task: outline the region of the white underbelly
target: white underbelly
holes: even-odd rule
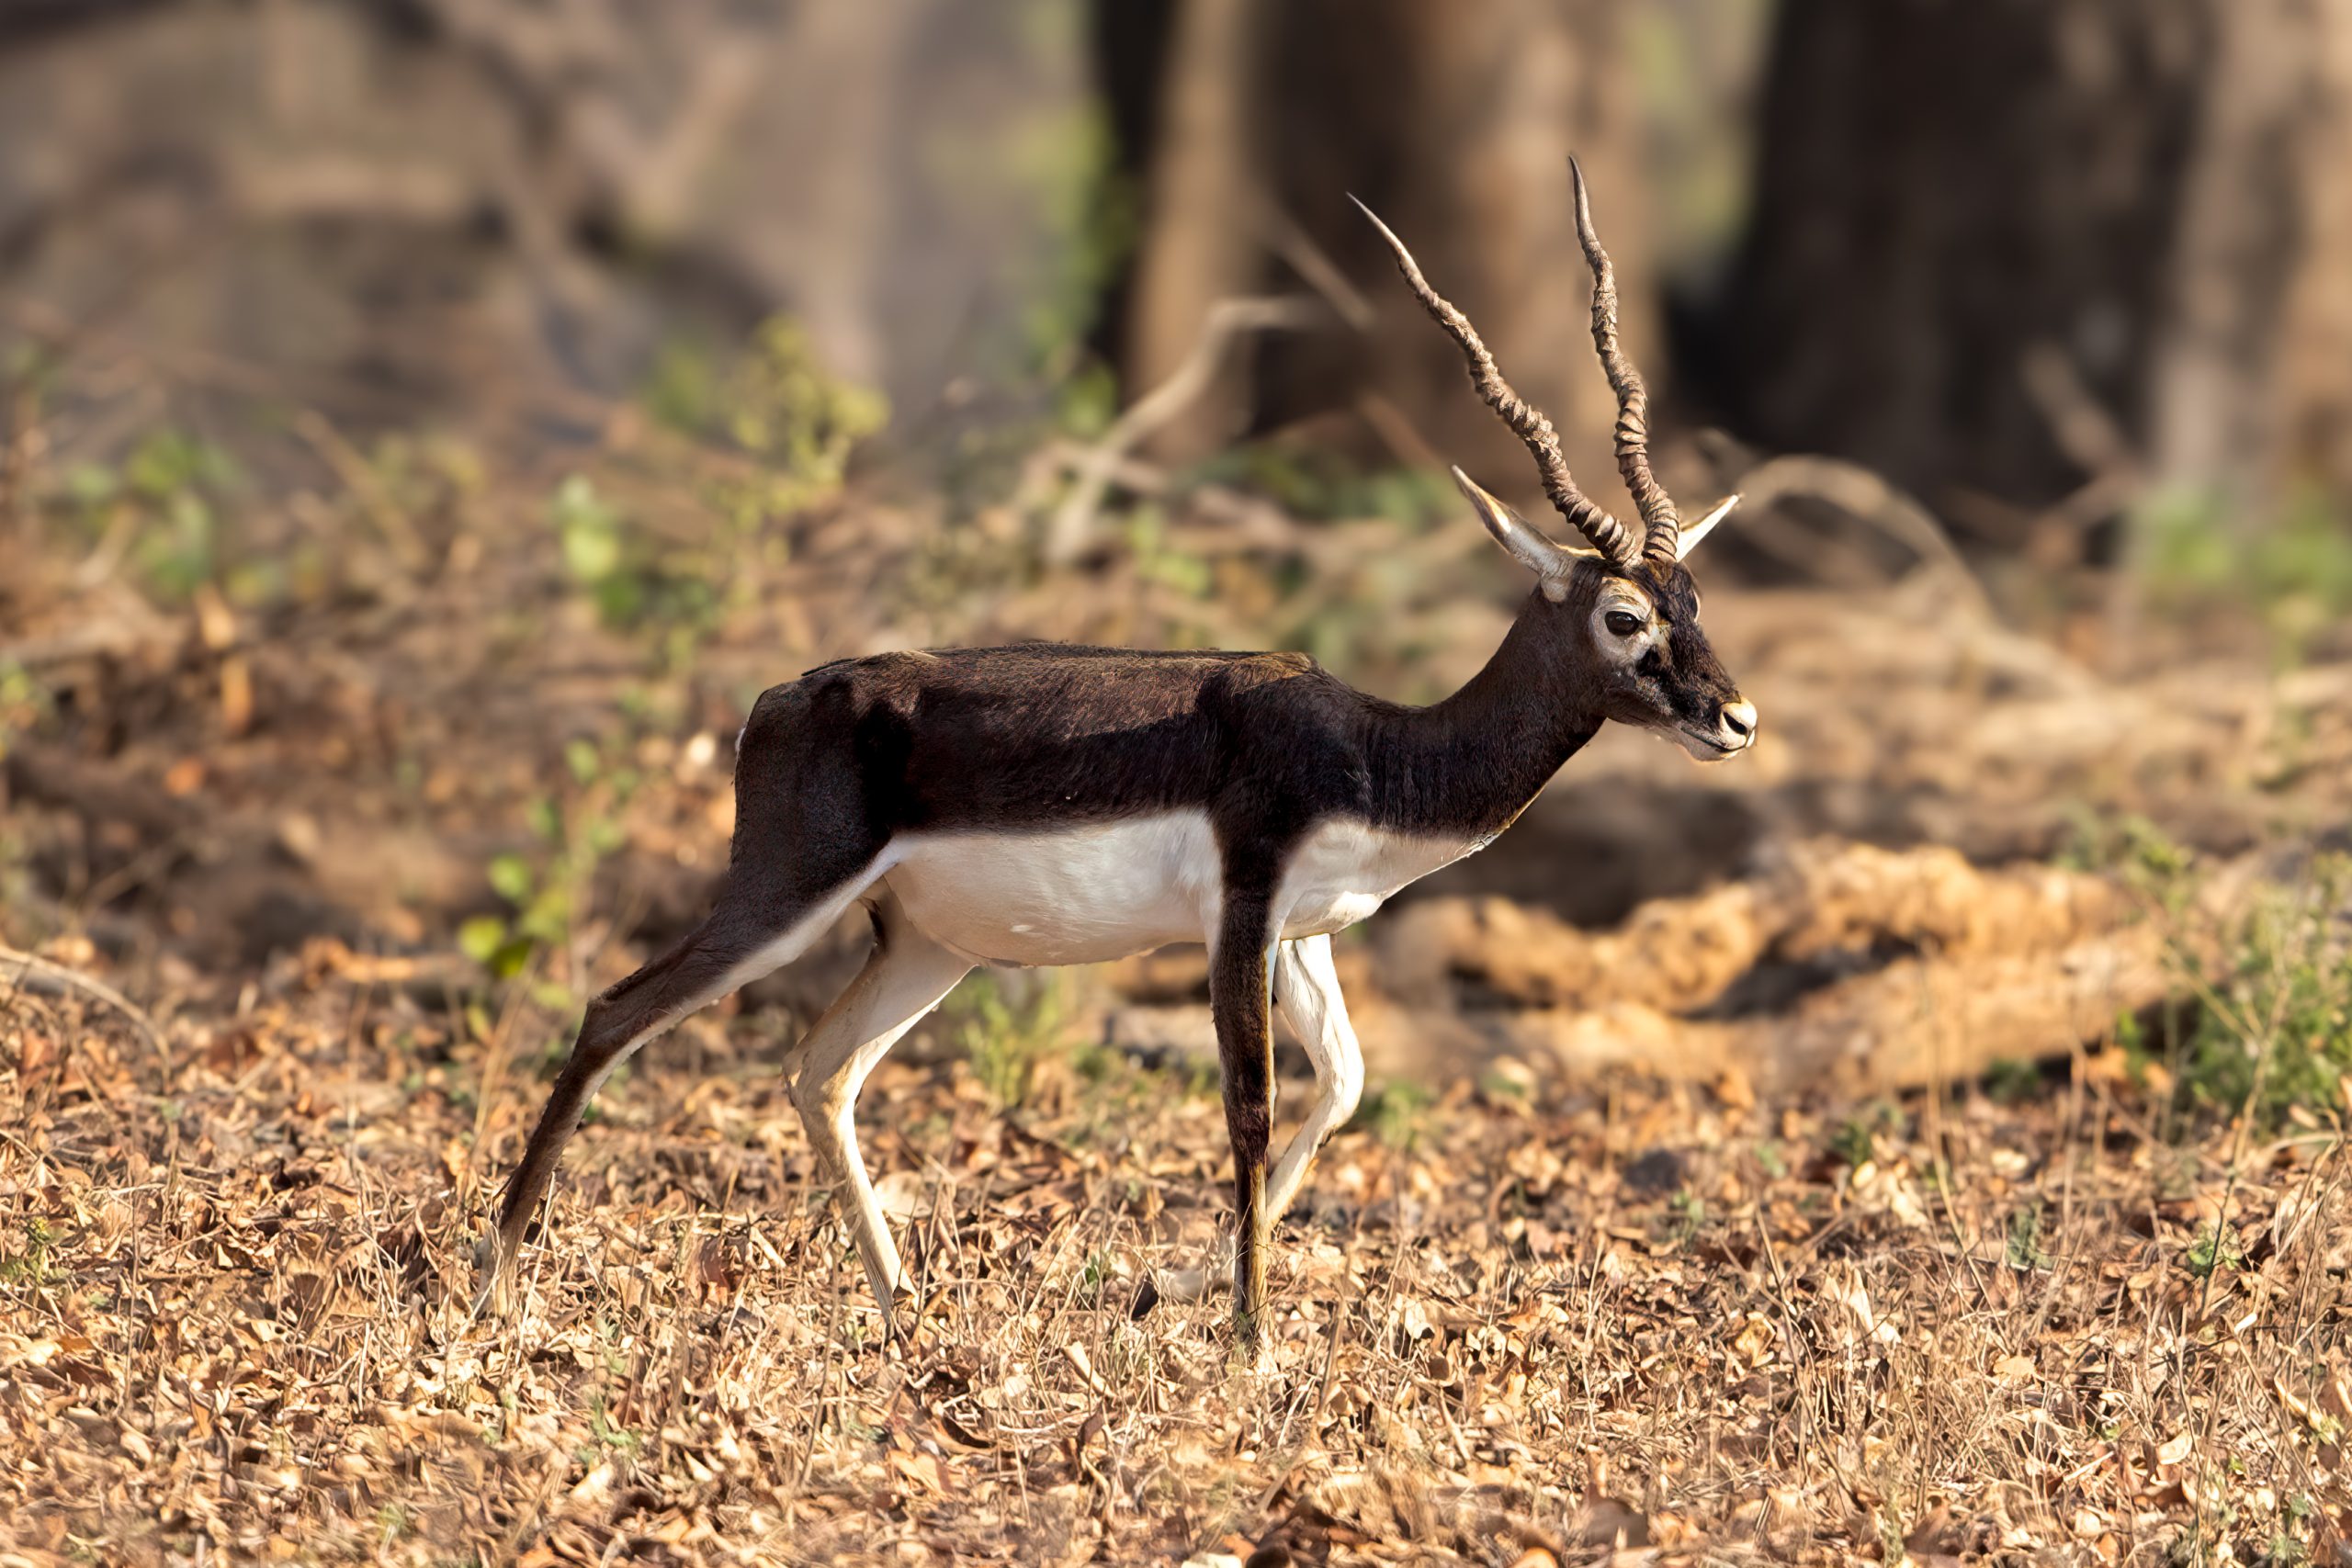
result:
[[[1030,831],[902,835],[892,842],[899,860],[885,879],[918,929],[950,949],[983,963],[1049,965],[1104,961],[1181,942],[1205,941],[1221,908],[1217,852],[1204,815],[1174,813],[1136,819]]]
[[[1114,959],[1175,942],[1214,941],[1223,904],[1221,861],[1214,834],[1204,813],[1177,812],[1128,820],[1026,831],[907,834],[893,840],[886,882],[917,928],[949,949],[978,962],[1053,966]],[[1367,917],[1403,886],[1478,847],[1475,843],[1396,835],[1360,823],[1339,821],[1318,827],[1287,859],[1273,902],[1283,939],[1333,932]]]

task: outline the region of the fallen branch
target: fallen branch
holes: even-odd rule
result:
[[[1939,567],[1966,597],[1969,608],[1989,617],[1991,605],[1980,583],[1941,526],[1919,502],[1870,469],[1842,460],[1812,455],[1793,455],[1771,458],[1742,476],[1737,486],[1747,511],[1760,513],[1781,500],[1800,497],[1823,501],[1903,545],[1924,560]]]
[[[1305,296],[1224,299],[1210,308],[1190,354],[1171,375],[1131,406],[1078,461],[1072,488],[1053,519],[1047,534],[1046,558],[1049,565],[1067,565],[1083,550],[1102,495],[1113,475],[1133,448],[1170,422],[1208,389],[1228,341],[1241,333],[1301,329],[1321,319],[1321,306]]]

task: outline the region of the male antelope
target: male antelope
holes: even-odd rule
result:
[[[1432,290],[1401,241],[1373,218],[1418,299],[1464,350],[1476,390],[1532,452],[1550,500],[1593,547],[1564,549],[1459,471],[1453,476],[1488,530],[1538,580],[1498,650],[1460,692],[1429,707],[1406,707],[1358,693],[1295,653],[1144,652],[1048,644],[889,654],[825,665],[760,696],[739,739],[731,867],[712,915],[681,943],[594,998],[483,1246],[487,1291],[513,1261],[585,1103],[617,1063],[689,1013],[793,959],[854,903],[870,908],[876,942],[862,972],[791,1054],[792,1098],[839,1190],[871,1288],[888,1311],[901,1266],[856,1145],[853,1103],[875,1063],[974,965],[1087,964],[1185,941],[1205,941],[1235,1177],[1237,1314],[1247,1334],[1262,1308],[1270,1224],[1291,1203],[1319,1145],[1356,1106],[1363,1066],[1334,971],[1329,940],[1411,882],[1485,846],[1511,823],[1556,770],[1611,718],[1663,731],[1702,759],[1748,747],[1757,725],[1699,628],[1699,595],[1681,559],[1733,502],[1686,529],[1649,468],[1643,382],[1617,344],[1614,282],[1576,173],[1576,220],[1594,280],[1593,337],[1619,404],[1615,455],[1644,524],[1638,535],[1578,491],[1549,421],[1513,393],[1465,316]],[[1302,1125],[1270,1174],[1271,1004],[1279,1002],[1311,1055],[1317,1090]]]

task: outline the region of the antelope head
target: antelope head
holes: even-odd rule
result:
[[[1585,496],[1573,479],[1550,419],[1515,394],[1466,316],[1432,288],[1404,243],[1361,200],[1357,204],[1393,251],[1400,272],[1422,306],[1462,348],[1477,393],[1531,451],[1549,500],[1589,547],[1562,547],[1455,467],[1452,476],[1498,545],[1535,574],[1552,635],[1570,645],[1567,665],[1589,689],[1580,694],[1601,716],[1661,731],[1702,761],[1727,757],[1749,747],[1756,733],[1757,709],[1740,697],[1700,626],[1700,595],[1685,558],[1739,500],[1727,497],[1688,527],[1652,471],[1647,446],[1645,387],[1619,344],[1614,273],[1593,225],[1582,171],[1570,160],[1578,237],[1594,276],[1591,327],[1600,358],[1619,406],[1613,442],[1620,472],[1642,518],[1637,532]]]

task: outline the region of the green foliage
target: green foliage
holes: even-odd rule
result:
[[[633,527],[625,513],[603,496],[585,475],[572,475],[560,486],[548,509],[558,532],[567,574],[592,597],[605,624],[616,629],[653,628],[684,633],[687,647],[716,626],[720,606],[717,591],[707,579],[674,570],[656,543]]]
[[[38,1287],[47,1282],[51,1274],[51,1256],[57,1238],[46,1221],[39,1215],[26,1215],[21,1222],[20,1247],[11,1255],[0,1257],[0,1281]]]
[[[1380,517],[1427,529],[1458,514],[1461,504],[1447,476],[1430,470],[1399,468],[1364,468],[1337,452],[1261,441],[1236,447],[1207,461],[1197,471],[1199,479],[1249,490],[1265,496],[1292,514],[1302,518],[1337,520]]]
[[[589,1417],[590,1432],[594,1447],[584,1459],[592,1463],[596,1456],[608,1452],[617,1452],[634,1458],[642,1451],[643,1437],[634,1430],[616,1425],[612,1419],[603,1394],[599,1393],[591,1396]]]
[[[1091,105],[1047,113],[1018,137],[1009,166],[1016,179],[1043,197],[1043,222],[1053,242],[1035,253],[1042,275],[1027,280],[1020,341],[1031,373],[1064,389],[1062,412],[1067,423],[1079,434],[1101,406],[1089,400],[1107,384],[1107,377],[1080,377],[1091,335],[1111,284],[1133,250],[1141,231],[1141,202],[1133,183],[1123,175],[1108,116],[1101,107]]]
[[[2182,1255],[2182,1266],[2193,1277],[2201,1280],[2209,1279],[2217,1269],[2234,1269],[2243,1262],[2236,1240],[2225,1226],[2208,1224],[2200,1228],[2194,1242]]]
[[[2013,1269],[2032,1271],[2047,1269],[2052,1266],[2052,1258],[2045,1247],[2042,1215],[2039,1206],[2022,1205],[2012,1211],[2009,1217],[2005,1247],[2005,1261]]]
[[[200,585],[217,580],[232,553],[226,539],[228,505],[243,480],[238,466],[225,451],[205,440],[164,430],[147,437],[118,469],[96,464],[80,465],[64,476],[63,502],[95,541],[121,540],[125,556],[149,592],[163,603],[183,604]]]
[[[2086,809],[2072,811],[2067,839],[2055,859],[2062,867],[2086,873],[2116,874],[2167,909],[2179,909],[2192,891],[2193,856],[2145,817],[2132,813],[2106,816]]]
[[[1900,1131],[1904,1120],[1900,1108],[1888,1101],[1876,1101],[1843,1122],[1828,1141],[1827,1151],[1849,1166],[1858,1168],[1875,1159],[1875,1136],[1883,1130],[1891,1134]]]
[[[2186,1046],[2182,1090],[2197,1105],[2233,1114],[2250,1099],[2258,1125],[2275,1128],[2295,1106],[2326,1112],[2343,1105],[2344,1078],[2352,1071],[2352,944],[2346,928],[2347,898],[2352,898],[2352,859],[2335,854],[2317,861],[2301,886],[2273,890],[2260,899],[2232,932],[2222,957],[2200,976],[2205,1005],[2198,1010]]]
[[[595,590],[621,573],[628,555],[624,522],[620,512],[604,500],[587,476],[574,474],[564,480],[550,502],[550,515],[558,530],[566,570],[574,580]]]
[[[51,712],[51,695],[28,669],[16,660],[0,659],[0,759],[6,756],[12,736],[30,730]]]
[[[1024,972],[1015,990],[1010,992],[1003,977],[984,969],[967,979],[950,998],[948,1008],[958,1021],[955,1035],[979,1082],[1000,1104],[1011,1109],[1023,1103],[1039,1059],[1066,1044],[1073,1019],[1073,984],[1066,970]]]
[[[1048,95],[969,131],[930,139],[919,148],[928,183],[975,213],[1007,209],[1029,214],[1039,228],[1033,243],[1000,251],[989,299],[999,305],[976,328],[966,361],[987,389],[1027,400],[1040,393],[1057,402],[1064,428],[1083,435],[1088,423],[1101,415],[1106,378],[1091,356],[1090,342],[1112,282],[1124,268],[1141,232],[1141,201],[1135,182],[1123,167],[1109,112],[1097,102],[1072,103]],[[1085,48],[1082,39],[1046,37],[1072,28],[1077,13],[1066,7],[1028,6],[1023,13],[1027,47],[1040,62],[1067,59]]]
[[[2033,1062],[2002,1056],[1990,1062],[1985,1069],[1984,1082],[1986,1092],[1996,1103],[2013,1107],[2031,1103],[2041,1095],[2044,1081],[2039,1066]]]
[[[2316,494],[2301,496],[2258,527],[2233,526],[2219,498],[2201,490],[2176,489],[2152,496],[2133,518],[2143,545],[2143,566],[2152,594],[2160,601],[2199,607],[2222,598],[2255,613],[2276,640],[2283,659],[2295,660],[2314,637],[2352,616],[2352,532],[2333,501]]]
[[[1384,1145],[1393,1149],[1408,1150],[1418,1145],[1425,1131],[1432,1098],[1422,1087],[1407,1081],[1385,1080],[1368,1086],[1349,1125],[1370,1129]]]
[[[577,921],[589,907],[598,867],[626,841],[620,815],[640,782],[637,771],[586,739],[575,738],[565,749],[566,766],[577,789],[561,800],[545,796],[533,803],[528,815],[540,846],[532,853],[509,852],[495,857],[485,866],[485,878],[506,908],[503,913],[477,915],[462,922],[458,932],[458,948],[501,980],[515,976],[541,946],[567,946]]]
[[[753,472],[720,482],[713,497],[732,521],[745,526],[803,511],[839,491],[855,445],[880,431],[888,423],[888,403],[881,393],[833,375],[820,364],[801,324],[786,315],[763,321],[742,350],[726,365],[686,344],[673,344],[661,355],[644,401],[655,418],[674,430],[753,459]]]
[[[1173,1098],[1186,1100],[1215,1099],[1218,1093],[1218,1066],[1213,1055],[1180,1052],[1159,1062],[1148,1064],[1119,1046],[1080,1039],[1071,1045],[1069,1058],[1075,1076],[1087,1088],[1090,1118],[1095,1124],[1084,1129],[1082,1138],[1091,1138],[1107,1129],[1125,1130],[1134,1115]]]
[[[1198,599],[1209,598],[1215,587],[1214,569],[1209,561],[1168,544],[1165,512],[1156,506],[1144,506],[1130,514],[1127,524],[1128,547],[1139,576]]]
[[[1706,1206],[1702,1198],[1686,1190],[1677,1191],[1668,1201],[1659,1219],[1652,1227],[1653,1235],[1663,1244],[1683,1246],[1693,1240],[1703,1227],[1707,1217]]]
[[[2296,1109],[2332,1114],[2346,1105],[2346,1078],[2352,1071],[2352,859],[2339,853],[2318,856],[2297,885],[2263,889],[2242,913],[2218,926],[2197,908],[2201,881],[2193,856],[2141,819],[2126,817],[2109,824],[2081,823],[2066,859],[2082,867],[2114,872],[2140,894],[2165,925],[2168,958],[2190,998],[2152,1022],[2130,1016],[2119,1021],[2115,1037],[2136,1077],[2147,1082],[2160,1061],[2171,1082],[2176,1111],[2229,1117],[2249,1110],[2260,1129],[2275,1129]]]

